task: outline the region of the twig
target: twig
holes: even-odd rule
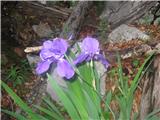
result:
[[[25,47],[27,48],[23,51],[26,53],[38,52],[39,51],[42,49],[42,46],[37,46],[35,47]]]

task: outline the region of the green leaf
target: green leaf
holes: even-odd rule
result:
[[[134,78],[131,84],[130,91],[130,93],[133,93],[137,87],[140,80],[141,79],[139,79],[142,73],[145,66],[150,60],[154,55],[154,53],[152,53],[145,61],[141,66],[138,71],[138,72]]]
[[[82,87],[81,82],[79,79],[76,79],[74,80],[67,81],[68,90],[72,91],[77,97],[80,103],[85,106],[85,102],[83,98],[84,98],[84,94],[83,93],[81,85]]]
[[[42,112],[43,112],[47,115],[51,116],[53,118],[51,119],[61,120],[64,118],[60,116],[54,112],[40,106],[33,105],[35,106],[33,107],[35,107]]]
[[[111,101],[112,97],[112,95],[111,91],[109,91],[106,97],[106,99],[105,104],[109,105]],[[107,112],[109,109],[110,108],[106,108]]]
[[[102,99],[98,92],[97,92],[93,86],[91,86],[88,84],[84,82],[82,86],[83,87],[83,91],[84,89],[88,94],[92,100],[93,104],[94,103],[96,108],[99,112],[100,114],[101,112],[101,106],[100,108],[101,99]]]
[[[98,120],[100,120],[100,116],[98,116],[102,114],[98,112],[97,108],[92,99],[86,91],[84,91],[85,97],[87,101],[88,104],[87,104],[89,115],[89,119]]]
[[[83,64],[78,67],[79,72],[80,70],[80,75],[83,76],[83,85],[81,86],[85,86],[85,89],[89,94],[92,99],[92,100],[96,106],[98,111],[101,111],[100,105],[99,102],[100,104],[100,99],[101,95],[97,92],[93,86],[94,80],[92,73],[92,70],[90,69],[92,69],[89,65],[89,63],[85,63],[87,64]]]
[[[122,92],[126,91],[124,89],[124,84],[123,80],[124,82],[123,77],[123,73],[122,68],[120,55],[117,53],[118,61],[118,73],[119,79],[120,87],[122,90]]]
[[[48,97],[43,99],[46,104],[47,102],[47,104],[51,109],[52,110],[54,111],[52,112],[56,112],[59,116],[63,118],[62,114],[60,112],[57,108],[51,101]]]
[[[81,119],[78,113],[77,112],[77,111],[74,105],[62,89],[61,87],[60,89],[60,87],[55,80],[54,81],[48,73],[47,75],[48,79],[52,87],[55,91],[58,96],[58,97],[63,104],[70,116],[73,120],[76,120],[74,119],[79,120]]]
[[[118,102],[120,109],[120,113],[119,120],[120,120],[123,119],[121,120],[125,119],[127,120],[126,117],[126,102],[124,98],[125,97],[116,96],[116,98]]]
[[[89,118],[88,115],[86,107],[87,106],[81,103],[83,102],[79,99],[78,95],[76,95],[73,91],[69,90],[66,90],[66,92],[71,99],[71,100],[74,104],[79,113],[79,114],[81,117],[81,119],[88,119]],[[83,96],[83,100],[86,100],[84,98]]]
[[[18,119],[19,120],[28,120],[28,119],[18,113],[12,112],[13,111],[4,110],[2,109],[1,111],[13,117]]]

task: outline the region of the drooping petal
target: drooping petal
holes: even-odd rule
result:
[[[82,53],[78,56],[77,56],[75,60],[73,61],[76,66],[78,64],[81,63],[86,60],[89,55],[84,53]]]
[[[47,49],[42,49],[40,53],[40,58],[43,60],[45,60],[51,57],[54,57],[55,54],[51,51]]]
[[[52,46],[53,42],[53,41],[48,40],[44,42],[43,45],[43,49],[51,49],[53,45]]]
[[[52,43],[53,47],[52,45],[53,49],[53,52],[56,51],[56,54],[64,55],[66,53],[68,46],[67,42],[65,42],[67,41],[61,38],[56,38],[54,39],[53,40],[53,45]]]
[[[96,54],[94,53],[99,52],[99,43],[97,39],[91,37],[87,37],[83,40],[82,45],[82,52],[86,52]]]
[[[57,73],[62,77],[66,77],[65,78],[69,79],[73,77],[75,72],[74,71],[70,64],[64,59],[59,61],[58,60],[56,71],[57,69]]]
[[[44,73],[45,72],[49,69],[50,65],[52,62],[53,61],[45,60],[47,61],[42,61],[37,64],[37,66],[36,71],[38,75],[39,73],[39,75]]]
[[[104,56],[100,54],[96,54],[94,59],[101,61],[103,65],[104,65],[106,69],[109,67],[109,63],[105,58]]]

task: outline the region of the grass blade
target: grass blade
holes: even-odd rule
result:
[[[97,109],[96,106],[91,98],[86,91],[84,91],[85,97],[87,101],[88,105],[87,103],[88,110],[90,115],[89,116],[90,119],[96,120],[100,120],[99,114],[100,114]]]
[[[154,55],[154,53],[152,53],[145,61],[141,66],[138,71],[138,72],[133,80],[132,84],[131,82],[130,92],[133,93],[137,87],[140,80],[141,79],[139,79],[142,73],[145,66],[150,60]]]
[[[52,110],[58,114],[59,116],[63,118],[62,114],[61,113],[57,108],[51,101],[51,99],[50,101],[48,97],[43,99],[44,101],[51,109]]]
[[[48,79],[53,89],[54,89],[58,96],[60,100],[63,104],[70,116],[73,120],[76,120],[74,119],[79,120],[80,120],[80,118],[79,114],[78,114],[76,109],[74,105],[65,93],[60,87],[55,80],[54,81],[48,73],[47,75]]]
[[[106,99],[105,104],[110,105],[111,99],[112,99],[112,95],[111,91],[109,91],[106,97]],[[108,109],[110,108],[106,108],[106,111],[110,110]]]
[[[123,77],[123,73],[121,61],[120,55],[117,53],[118,63],[118,73],[119,79],[120,87],[123,93],[125,92],[124,88]]]
[[[21,115],[17,113],[11,111],[5,110],[2,109],[1,111],[13,117],[18,119],[19,120],[28,120],[28,119]]]
[[[67,90],[66,91],[66,92],[71,99],[79,113],[81,117],[81,119],[88,119],[89,118],[88,115],[86,107],[86,105],[82,104],[81,105],[81,101],[77,95],[75,95],[73,91]],[[85,101],[84,97],[83,98]]]
[[[49,110],[40,106],[38,106],[34,105],[35,109],[36,108],[47,115],[51,116],[52,118],[53,120],[53,118],[57,120],[62,120],[63,118],[57,114],[52,111]]]

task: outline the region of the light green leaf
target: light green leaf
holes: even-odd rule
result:
[[[51,119],[62,120],[63,118],[57,114],[53,111],[51,111],[47,109],[40,106],[33,105],[35,106],[33,107],[35,107],[42,112],[43,112],[47,115],[51,116],[53,118]]]
[[[58,109],[51,101],[48,97],[46,98],[47,97],[43,98],[44,102],[50,107],[52,111],[57,113],[59,116],[63,118],[63,117],[59,110]]]
[[[12,112],[13,111],[4,110],[2,109],[1,111],[19,120],[28,120],[28,119],[18,113]]]
[[[70,116],[73,120],[76,120],[74,119],[79,120],[81,119],[74,105],[63,90],[62,91],[62,87],[61,89],[60,87],[55,80],[54,81],[48,73],[47,75],[48,79],[52,87],[55,91],[58,96],[58,97],[63,104]]]

